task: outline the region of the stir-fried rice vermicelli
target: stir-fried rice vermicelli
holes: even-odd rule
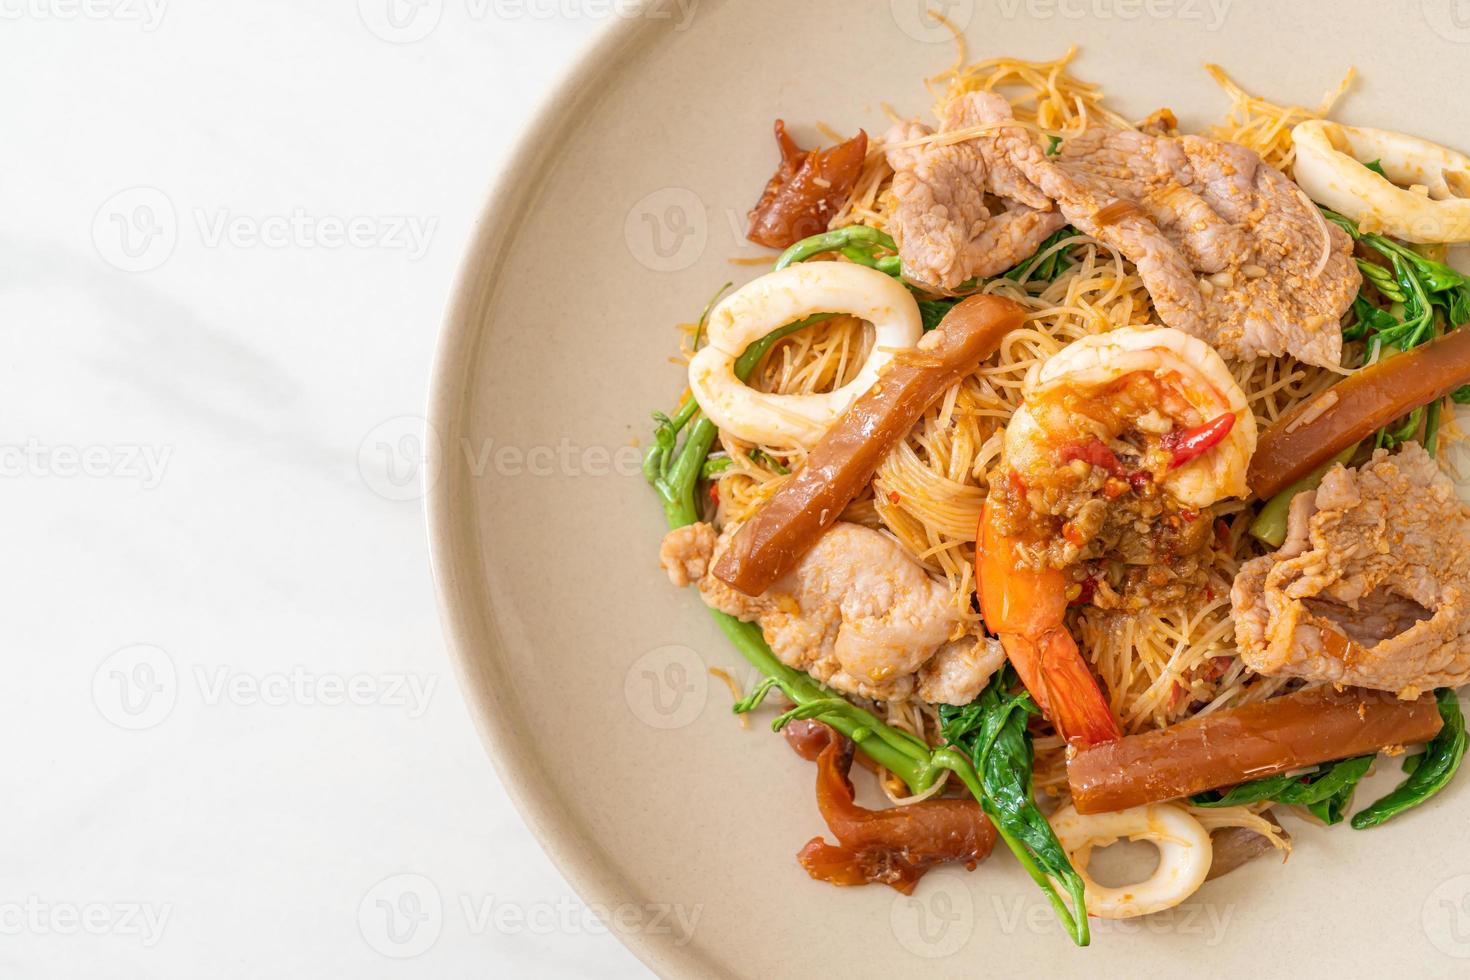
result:
[[[962,622],[973,622],[975,536],[984,496],[985,472],[998,460],[1003,429],[1020,402],[1021,383],[1030,368],[1078,338],[1149,320],[1151,301],[1135,269],[1114,248],[1074,231],[1047,251],[1065,251],[1071,265],[1052,282],[992,280],[981,288],[1019,302],[1029,314],[1024,328],[1009,335],[1000,350],[928,411],[907,439],[887,457],[868,489],[849,506],[842,519],[891,532],[917,560],[948,583]],[[1216,506],[1218,540],[1205,603],[1186,607],[1148,607],[1120,615],[1089,606],[1075,617],[1079,644],[1110,692],[1112,710],[1126,733],[1167,726],[1191,715],[1268,697],[1284,688],[1289,678],[1257,676],[1239,659],[1230,614],[1230,585],[1240,565],[1263,550],[1246,532],[1249,505],[1238,501]],[[1017,124],[1064,139],[1099,121],[1122,129],[1134,127],[1105,106],[1101,89],[1070,74],[1071,53],[1050,63],[998,58],[952,69],[930,81],[942,102],[968,91],[998,91],[1011,104]],[[773,346],[749,382],[760,391],[801,394],[831,390],[855,377],[873,344],[871,327],[848,315],[810,326]],[[1278,106],[1243,92],[1215,65],[1207,68],[1233,100],[1225,121],[1207,134],[1241,143],[1290,175],[1292,124],[1326,115],[1351,80],[1351,72],[1317,109]],[[729,466],[717,477],[718,523],[745,520],[803,460],[804,451],[791,446],[747,444],[721,430],[717,448],[729,456]],[[1341,378],[1339,372],[1281,357],[1232,362],[1231,368],[1262,427]],[[884,230],[894,204],[883,143],[874,139],[847,205],[831,220],[830,228],[861,224]],[[936,710],[916,698],[879,705],[853,697],[894,726],[938,743]],[[1060,737],[1038,738],[1037,788],[1058,796],[1066,792]],[[900,779],[889,776],[882,785],[895,803],[912,800]],[[976,135],[973,129],[924,137],[916,142],[956,142]],[[1343,367],[1361,364],[1362,346],[1346,345]],[[685,354],[696,328],[685,324]]]

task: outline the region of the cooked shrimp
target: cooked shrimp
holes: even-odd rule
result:
[[[1004,444],[1007,463],[1028,484],[1050,482],[1051,475],[1075,460],[1119,470],[1112,476],[1123,477],[1120,457],[1138,456],[1139,462],[1178,503],[1199,509],[1222,499],[1247,495],[1246,471],[1256,444],[1256,425],[1245,396],[1218,353],[1206,343],[1171,327],[1127,328],[1081,338],[1031,370],[1022,389],[1024,401],[1006,429]],[[1130,445],[1120,440],[1131,431],[1144,445]]]
[[[841,262],[813,262],[788,267],[754,279],[719,303],[710,314],[707,329],[708,343],[690,362],[688,374],[691,391],[701,410],[721,429],[738,438],[758,445],[811,448],[859,395],[870,388],[897,351],[915,345],[923,331],[918,307],[910,292],[894,278],[861,265]],[[876,340],[864,365],[852,381],[830,392],[797,395],[760,392],[747,386],[735,373],[735,362],[749,345],[782,326],[819,313],[848,313],[873,323]]]
[[[1122,733],[1096,681],[1063,621],[1068,603],[1066,578],[1060,570],[1044,566],[1039,570],[1028,569],[1017,557],[1018,540],[999,529],[999,508],[988,498],[982,511],[977,562],[980,601],[987,629],[999,635],[1008,657],[1042,711],[1069,743],[1091,745],[1120,738]]]
[[[1219,356],[1206,343],[1171,328],[1127,328],[1078,340],[1030,372],[1023,387],[1024,402],[1011,419],[1004,436],[1004,466],[992,474],[979,532],[978,574],[982,611],[988,627],[998,634],[1029,691],[1069,743],[1092,744],[1121,736],[1097,682],[1063,622],[1069,600],[1080,596],[1080,584],[1063,571],[1084,556],[1099,554],[1094,540],[1130,550],[1138,563],[1168,565],[1203,548],[1210,524],[1194,511],[1224,497],[1246,493],[1245,473],[1256,439],[1255,422],[1244,397]],[[1167,509],[1160,500],[1160,492],[1174,502]]]
[[[1085,901],[1088,913],[1104,918],[1127,918],[1153,913],[1179,905],[1200,887],[1209,873],[1214,853],[1210,835],[1180,804],[1161,803],[1114,812],[1083,816],[1070,805],[1056,812],[1049,822],[1085,884]],[[1119,887],[1104,887],[1091,878],[1087,870],[1093,848],[1108,846],[1123,838],[1148,841],[1156,846],[1160,855],[1156,870],[1144,881]]]

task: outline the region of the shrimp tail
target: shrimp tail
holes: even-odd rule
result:
[[[1026,569],[1017,559],[1016,542],[998,527],[996,509],[987,498],[978,531],[977,575],[983,616],[988,629],[1000,636],[1008,657],[1040,708],[1069,744],[1087,746],[1122,738],[1122,733],[1095,678],[1064,623],[1067,601],[1065,595],[1066,579],[1057,569]]]
[[[1070,634],[1063,626],[1032,636],[1017,634],[1002,634],[1001,639],[1010,661],[1046,717],[1051,720],[1068,744],[1089,746],[1119,739],[1123,736],[1101,690]]]

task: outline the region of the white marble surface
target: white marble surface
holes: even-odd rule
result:
[[[517,817],[474,733],[439,632],[414,469],[413,419],[422,415],[436,334],[462,248],[487,188],[549,84],[611,20],[564,0],[269,0],[221,5],[198,0],[5,0],[0,11],[0,327],[0,460],[7,681],[0,690],[7,796],[0,818],[7,859],[0,880],[0,973],[6,976],[184,977],[641,976],[647,973],[583,908]]]

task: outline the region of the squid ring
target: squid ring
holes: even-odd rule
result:
[[[1105,918],[1127,918],[1156,912],[1178,905],[1194,893],[1206,879],[1213,859],[1211,838],[1202,825],[1179,804],[1164,803],[1093,815],[1081,815],[1070,805],[1058,811],[1051,819],[1051,826],[1085,884],[1085,903],[1089,914]],[[1159,864],[1153,875],[1141,882],[1115,888],[1099,885],[1088,873],[1087,867],[1093,847],[1106,847],[1125,837],[1131,841],[1147,840],[1159,849]]]
[[[689,365],[689,387],[700,408],[716,425],[744,441],[767,446],[811,448],[858,396],[871,387],[897,350],[912,347],[923,333],[918,304],[902,284],[890,276],[858,264],[824,261],[791,266],[759,277],[730,295],[711,311],[706,330],[709,343],[694,356]],[[873,323],[876,337],[869,357],[853,380],[832,392],[800,395],[763,393],[749,387],[734,374],[735,361],[750,344],[778,328],[816,313],[848,313]]]
[[[1470,157],[1426,140],[1391,131],[1345,126],[1320,119],[1296,124],[1291,133],[1296,152],[1293,175],[1312,200],[1357,221],[1363,231],[1381,231],[1410,242],[1429,244],[1470,241]],[[1381,176],[1359,162],[1377,160],[1387,177]]]

